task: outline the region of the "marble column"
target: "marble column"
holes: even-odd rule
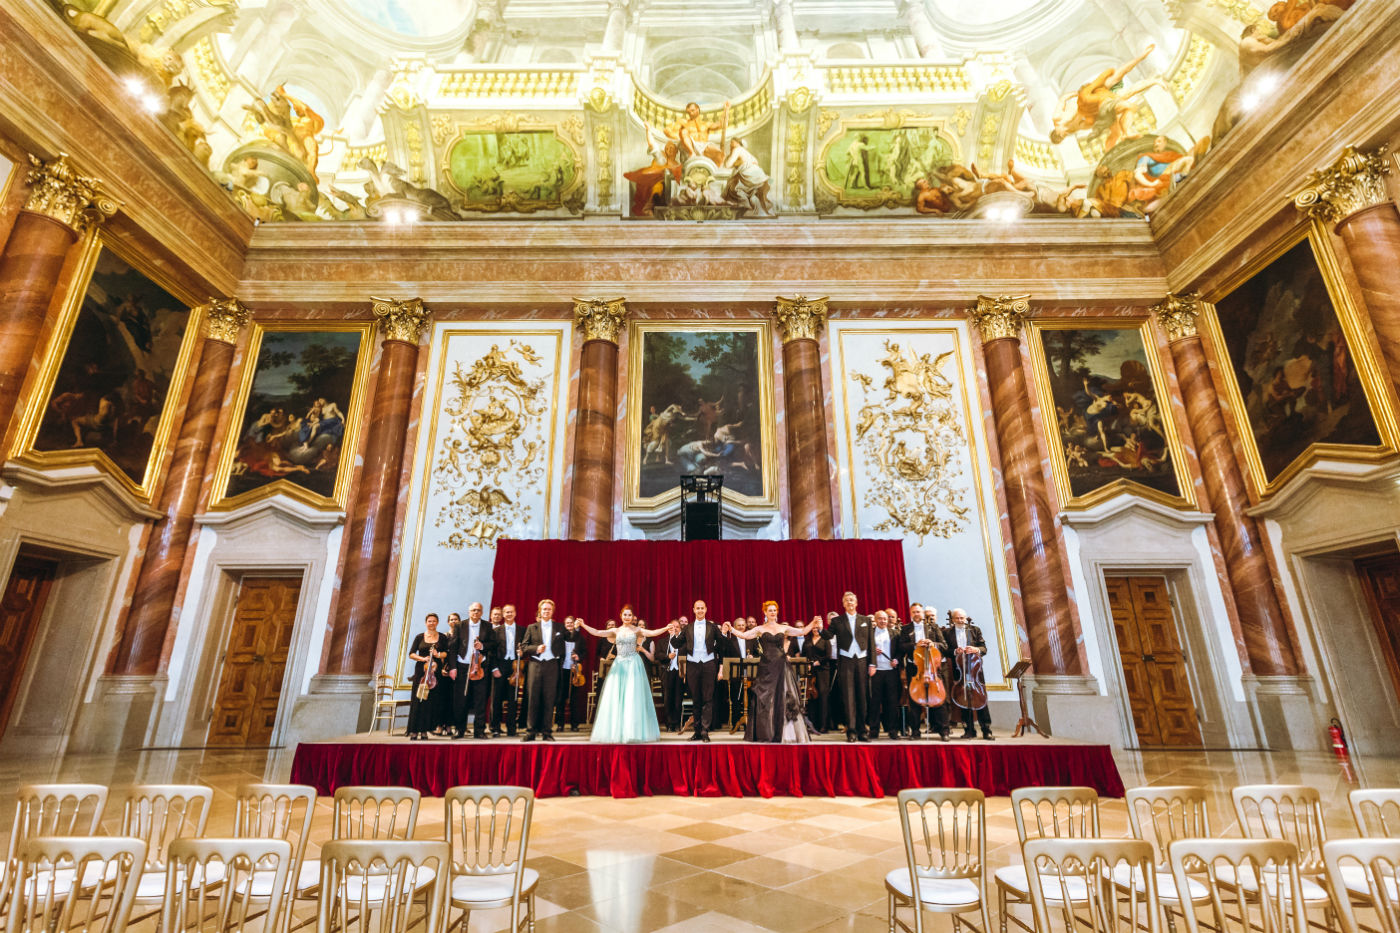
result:
[[[624,298],[575,300],[574,309],[576,324],[583,337],[581,349],[569,524],[569,537],[576,540],[611,540],[613,536],[613,503],[619,338],[627,313]]]
[[[113,656],[112,674],[152,676],[158,671],[167,632],[175,610],[175,602],[197,506],[204,483],[215,427],[222,407],[235,345],[250,314],[237,299],[212,299],[199,310],[205,334],[196,372],[158,505],[163,517],[153,528],[144,553],[127,620]]]
[[[903,16],[913,38],[920,56],[925,59],[938,57],[941,53],[937,31],[930,18],[923,0],[903,0],[900,6],[900,11]]]
[[[0,438],[4,435],[13,414],[24,380],[39,348],[37,344],[70,247],[90,229],[116,212],[119,204],[106,195],[99,181],[75,172],[64,153],[49,163],[30,157],[32,166],[25,179],[30,191],[0,255]]]
[[[627,4],[627,0],[609,0],[602,50],[605,54],[616,54],[622,52],[625,33]]]
[[[1167,336],[1187,416],[1188,428],[1200,467],[1238,617],[1240,630],[1253,675],[1262,676],[1297,674],[1298,669],[1287,624],[1279,602],[1257,522],[1245,512],[1250,506],[1244,477],[1228,433],[1196,323],[1203,304],[1197,295],[1170,295],[1152,310]]]
[[[1031,400],[1023,369],[1019,335],[1023,320],[1030,313],[1029,296],[979,297],[970,319],[981,335],[997,435],[1013,545],[1035,677],[1084,674],[1078,647],[1079,634],[1071,609],[1054,514],[1050,504],[1031,411]]]
[[[773,17],[778,39],[778,51],[783,54],[800,51],[801,45],[796,28],[793,7],[793,0],[774,0],[772,8]]]
[[[829,467],[829,454],[818,335],[827,318],[827,299],[810,299],[799,296],[789,299],[778,296],[773,313],[782,339],[784,376],[787,466],[790,513],[789,536],[795,539],[831,538],[833,534],[833,511]]]
[[[1391,172],[1385,145],[1368,153],[1349,146],[1332,166],[1308,176],[1305,188],[1295,196],[1295,205],[1316,218],[1333,225],[1343,240],[1376,333],[1391,380],[1400,391],[1400,210],[1387,192],[1383,178]]]
[[[407,434],[420,340],[428,326],[429,312],[416,300],[372,299],[383,338],[376,382],[370,404],[370,419],[361,457],[360,481],[347,518],[349,547],[342,573],[338,608],[332,622],[325,673],[368,681],[372,671],[386,596],[403,455]]]

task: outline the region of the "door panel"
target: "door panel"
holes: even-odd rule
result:
[[[4,732],[22,677],[31,646],[58,568],[56,561],[20,554],[16,558],[0,601],[0,735]]]
[[[1198,718],[1192,695],[1186,657],[1180,642],[1165,577],[1107,577],[1106,582],[1130,706],[1140,745],[1201,747],[1202,742]]]
[[[1392,701],[1400,700],[1400,555],[1393,554],[1356,561],[1356,568],[1366,594],[1381,651],[1390,673],[1395,691]]]
[[[1110,577],[1106,581],[1114,627],[1120,651],[1125,689],[1127,693],[1135,729],[1141,744],[1161,744],[1160,733],[1153,707],[1154,701],[1148,666],[1143,657],[1146,653],[1142,644],[1133,601],[1133,592],[1130,579]]]
[[[294,626],[301,583],[299,579],[246,577],[241,583],[207,742],[212,745],[268,745],[275,727],[284,673]]]

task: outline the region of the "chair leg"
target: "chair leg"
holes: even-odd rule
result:
[[[888,929],[889,933],[896,933],[896,901],[892,892],[887,891],[886,897],[887,903]]]
[[[998,886],[998,893],[999,923],[999,933],[1007,933],[1007,901],[1005,888]]]
[[[535,933],[535,900],[533,892],[528,898],[527,911],[527,933]]]

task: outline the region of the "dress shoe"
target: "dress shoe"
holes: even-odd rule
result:
[[[990,730],[984,730],[982,737],[984,740],[993,741],[996,739]]]
[[[946,742],[950,742],[950,733],[946,731],[939,733],[941,741]]]
[[[849,732],[846,736],[846,741],[849,743],[855,743],[857,740],[857,736]]]
[[[690,737],[689,741],[701,741],[706,737],[701,734],[697,733]]]
[[[530,742],[535,741],[536,737],[534,733],[527,733],[522,740],[524,742]]]
[[[871,736],[867,734],[862,734],[858,736],[858,742],[871,742]]]
[[[574,724],[570,726],[570,731],[573,732],[578,732],[579,730],[578,725]]]
[[[970,730],[966,730],[961,734],[960,738],[965,739],[975,739],[976,735],[974,731]]]
[[[555,736],[551,733],[545,733],[542,737],[543,741],[551,742],[555,741]]]
[[[710,736],[708,733],[701,735],[701,741],[705,743],[709,743],[711,741]]]

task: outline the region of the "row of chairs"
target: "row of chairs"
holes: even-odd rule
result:
[[[1352,791],[1349,800],[1361,839],[1327,840],[1320,793],[1302,785],[1251,785],[1234,788],[1232,802],[1244,838],[1212,839],[1204,788],[1184,786],[1134,788],[1125,793],[1132,839],[1101,838],[1098,795],[1088,787],[1039,787],[1014,790],[1010,799],[1023,861],[993,871],[1001,933],[1012,923],[1029,933],[1158,933],[1163,924],[1173,933],[1179,916],[1189,932],[1239,930],[1243,933],[1307,933],[1308,925],[1344,933],[1400,933],[1400,789]],[[925,911],[952,915],[955,933],[960,921],[977,931],[968,915],[980,915],[980,933],[990,933],[985,852],[985,800],[980,790],[940,789],[903,790],[897,797],[907,864],[885,876],[890,928],[923,933]],[[1358,926],[1356,908],[1372,911],[1377,926]],[[1033,924],[1022,922],[1010,908],[1029,906]],[[1323,912],[1322,923],[1308,920],[1309,910]],[[911,908],[910,922],[898,912]]]
[[[421,799],[417,790],[399,787],[342,787],[333,795],[331,837],[315,859],[306,854],[317,798],[315,789],[304,785],[250,784],[238,789],[232,837],[204,837],[213,791],[204,785],[138,785],[129,791],[116,835],[99,835],[108,792],[101,784],[47,784],[21,787],[5,863],[0,868],[0,920],[8,920],[8,933],[49,933],[53,930],[120,933],[130,924],[160,914],[161,930],[235,933],[259,918],[261,931],[287,933],[313,922],[292,923],[297,902],[315,902],[317,933],[373,926],[387,933],[408,929],[410,913],[427,920],[429,932],[467,923],[471,911],[509,907],[511,930],[534,929],[537,871],[524,867],[535,795],[523,787],[455,787],[444,795],[444,839],[414,840]]]

